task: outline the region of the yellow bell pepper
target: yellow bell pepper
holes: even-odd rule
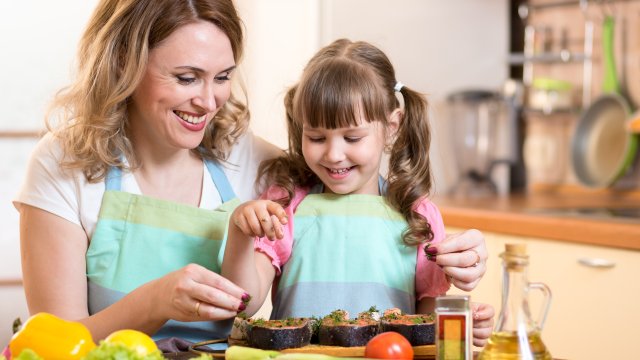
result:
[[[96,346],[88,329],[82,324],[78,322],[64,320],[48,313],[43,312],[31,316],[24,324],[20,331],[14,334],[9,345],[12,356],[17,356],[25,349],[30,349],[45,360],[72,359],[80,359],[84,356]]]

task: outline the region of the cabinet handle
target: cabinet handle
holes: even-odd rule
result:
[[[577,260],[580,264],[588,267],[597,268],[612,268],[616,266],[616,263],[612,261],[606,259],[598,258],[581,258]]]

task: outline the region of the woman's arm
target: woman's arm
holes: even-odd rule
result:
[[[152,335],[170,318],[182,321],[217,320],[232,317],[237,313],[244,291],[226,279],[198,265],[190,265],[139,287],[111,306],[91,316],[88,312],[86,261],[85,256],[89,242],[81,227],[53,214],[38,208],[22,204],[20,210],[21,246],[24,286],[30,313],[48,312],[66,319],[80,321],[88,327],[96,341],[105,337],[115,330],[126,328],[139,330]],[[196,302],[201,302],[199,317],[195,312]]]

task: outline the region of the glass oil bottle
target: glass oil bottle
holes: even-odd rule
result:
[[[501,256],[503,260],[503,281],[501,310],[494,330],[487,344],[479,355],[478,360],[548,360],[552,360],[551,355],[542,341],[540,334],[548,311],[551,299],[551,292],[547,285],[540,283],[529,283],[527,273],[529,260],[525,244],[506,244],[505,251]],[[530,312],[528,294],[531,289],[538,289],[544,294],[544,300],[540,318],[538,322],[533,321]]]

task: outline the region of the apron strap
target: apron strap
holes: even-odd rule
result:
[[[108,192],[110,190],[115,191],[121,191],[121,186],[122,172],[120,168],[112,166],[108,170],[105,181],[105,187]]]
[[[208,160],[205,160],[205,164],[214,183],[221,197],[223,203],[224,203],[236,197],[234,192],[229,182],[220,165],[216,162]],[[105,186],[106,190],[121,191],[122,175],[122,169],[115,167],[110,167],[105,180]]]
[[[221,165],[217,162],[205,159],[205,163],[209,172],[218,191],[221,197],[223,203],[224,203],[236,197],[235,193],[232,188],[227,178],[222,169]]]

